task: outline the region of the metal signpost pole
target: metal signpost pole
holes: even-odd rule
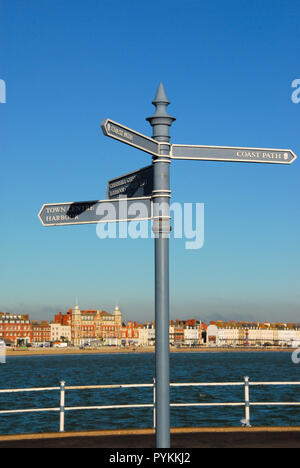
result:
[[[160,155],[153,158],[154,170],[154,188],[152,196],[154,204],[153,229],[155,240],[155,328],[156,338],[155,357],[156,401],[156,448],[170,448],[170,410],[169,381],[170,377],[169,366],[169,247],[170,225],[170,159],[169,128],[175,119],[167,114],[166,107],[169,103],[162,84],[160,84],[153,103],[156,108],[155,114],[147,119],[153,128],[153,139],[160,142]]]

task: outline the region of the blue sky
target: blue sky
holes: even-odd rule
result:
[[[152,159],[149,155],[103,136],[100,127],[102,120],[108,117],[149,136],[151,129],[145,118],[153,114],[152,99],[161,80],[170,101],[169,113],[177,118],[171,129],[172,142],[182,144],[290,148],[300,156],[299,126],[300,106],[291,102],[292,81],[300,77],[299,57],[300,53],[299,31],[300,5],[298,1],[220,1],[172,0],[144,2],[136,1],[1,0],[0,5],[0,76],[7,84],[7,104],[0,104],[1,153],[0,166],[1,228],[0,233],[0,311],[29,312],[32,318],[50,319],[56,311],[70,308],[78,297],[80,307],[111,310],[117,302],[126,319],[145,320],[154,318],[154,287],[153,240],[99,240],[94,225],[43,228],[36,216],[43,203],[104,199],[108,180],[149,165]],[[171,173],[173,202],[205,202],[205,246],[199,250],[185,250],[183,240],[171,240],[170,265],[171,318],[282,320],[300,322],[299,187],[299,158],[292,166],[211,162],[172,161]]]

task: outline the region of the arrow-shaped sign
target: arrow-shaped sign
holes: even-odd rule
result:
[[[209,160],[216,161],[247,162],[290,164],[295,161],[297,157],[292,150],[255,148],[233,147],[205,146],[181,145],[173,144],[171,147],[171,151],[170,155],[172,159]]]
[[[44,204],[38,216],[44,226],[73,225],[84,224],[88,224],[125,221],[139,221],[152,219],[152,208],[151,197],[142,197],[138,198],[133,198],[129,199],[123,198],[112,200],[93,201],[68,203],[48,204]]]
[[[153,165],[152,165],[139,170],[111,180],[108,182],[107,193],[107,199],[113,199],[117,198],[121,196],[125,196],[128,198],[150,196],[152,195],[153,187],[153,177],[154,169]]]
[[[118,140],[129,145],[137,148],[153,155],[158,156],[159,154],[159,143],[156,141],[146,136],[124,126],[120,124],[109,119],[105,119],[101,125],[102,130],[105,135]]]

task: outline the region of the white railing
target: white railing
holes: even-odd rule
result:
[[[28,392],[35,392],[60,391],[60,407],[5,410],[0,410],[0,415],[29,413],[40,412],[60,412],[60,418],[59,431],[64,433],[65,425],[65,413],[69,411],[88,410],[122,409],[127,408],[152,408],[153,414],[153,427],[155,427],[156,411],[156,387],[154,378],[153,383],[145,384],[126,384],[83,386],[65,386],[65,382],[61,382],[59,387],[28,388],[18,389],[6,389],[0,390],[0,394]],[[109,389],[124,389],[127,388],[153,388],[153,402],[148,404],[135,404],[107,405],[68,407],[65,406],[65,395],[67,390],[86,390]],[[244,407],[245,415],[245,419],[240,420],[244,426],[251,427],[250,422],[250,407],[255,406],[300,406],[300,402],[256,402],[250,402],[250,386],[299,386],[300,382],[250,382],[249,377],[245,377],[243,382],[199,383],[170,383],[171,387],[244,387],[244,400],[241,402],[200,403],[170,403],[170,407]]]

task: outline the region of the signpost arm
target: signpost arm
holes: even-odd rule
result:
[[[170,386],[169,355],[169,247],[170,225],[170,143],[169,128],[175,119],[167,114],[166,108],[169,103],[162,84],[160,84],[153,103],[156,108],[155,114],[147,119],[153,128],[153,139],[160,142],[160,154],[153,159],[154,169],[154,188],[153,192],[154,214],[153,230],[155,238],[155,331],[156,335],[155,356],[156,406],[156,448],[170,448],[170,399],[169,390]]]

